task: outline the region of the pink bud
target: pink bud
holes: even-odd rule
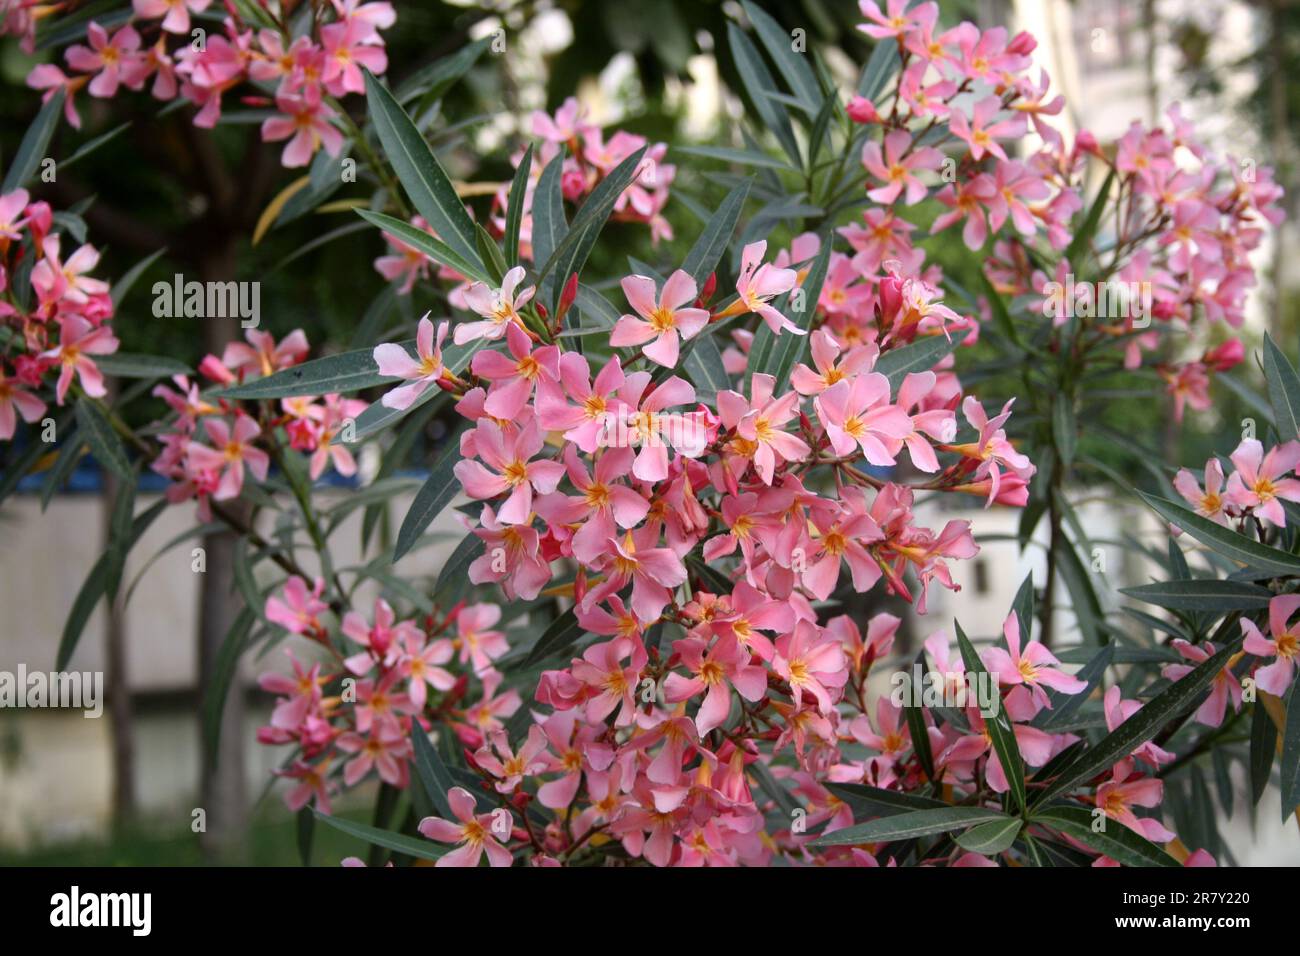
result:
[[[1009,43],[1007,47],[1007,52],[1012,54],[1024,56],[1031,54],[1037,45],[1036,39],[1029,33],[1025,31],[1020,31]]]
[[[846,106],[846,111],[850,119],[855,123],[864,124],[881,122],[881,118],[870,100],[859,95],[853,97]]]
[[[1240,339],[1229,339],[1219,346],[1206,352],[1201,361],[1216,372],[1224,372],[1241,363],[1244,359],[1244,347]]]

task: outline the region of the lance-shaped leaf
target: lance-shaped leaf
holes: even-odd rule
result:
[[[448,266],[468,277],[489,284],[494,284],[488,271],[480,264],[477,254],[474,260],[467,259],[457,250],[425,231],[417,228],[402,220],[388,215],[360,208],[353,210],[362,218],[428,256],[438,263]]]
[[[414,206],[442,240],[467,262],[481,266],[476,247],[474,225],[449,178],[420,132],[387,88],[368,71],[364,69],[367,110],[387,157]]]
[[[923,686],[911,686],[905,706],[906,721],[915,754],[927,779],[933,781],[935,777],[935,767],[921,701]],[[920,672],[923,680],[926,670],[925,652],[923,648],[916,656],[912,673]],[[911,673],[905,678],[911,685]]]
[[[1094,815],[1084,807],[1058,806],[1045,809],[1034,815],[1032,822],[1055,829],[1126,866],[1155,867],[1179,867],[1179,862],[1158,846],[1120,822],[1106,819],[1104,829],[1094,830]]]
[[[873,370],[886,376],[895,392],[908,374],[929,370],[959,345],[966,335],[965,329],[948,336],[941,334],[920,339],[910,344],[882,354]]]
[[[451,820],[455,819],[446,794],[455,784],[450,772],[425,732],[418,723],[413,721],[411,737],[413,746],[414,781],[423,791],[429,802],[444,819]]]
[[[832,846],[876,843],[913,838],[966,829],[972,826],[998,820],[1004,821],[1011,818],[995,810],[977,807],[945,807],[915,811],[889,816],[844,828],[818,837],[812,841],[811,846]]]
[[[1284,575],[1300,575],[1300,558],[1275,548],[1264,545],[1198,515],[1175,502],[1138,491],[1139,496],[1161,516],[1216,552],[1242,564],[1275,574]]]
[[[1252,715],[1250,749],[1250,776],[1252,803],[1257,805],[1269,782],[1277,748],[1277,727],[1273,722],[1261,697],[1252,707]]]
[[[526,667],[538,662],[573,645],[586,630],[578,623],[574,609],[569,608],[552,621],[543,632],[522,662],[521,666]]]
[[[776,379],[775,394],[781,394],[786,389],[790,372],[808,349],[808,334],[797,335],[787,330],[776,336],[766,324],[762,323],[755,335],[750,355],[759,357],[760,364],[751,363],[752,370],[769,373]],[[818,255],[813,261],[802,285],[790,294],[782,311],[788,311],[796,325],[807,332],[815,315],[822,286],[827,274],[832,245],[831,239],[823,238]]]
[[[1033,726],[1043,729],[1061,728],[1067,724],[1072,717],[1098,686],[1106,670],[1113,662],[1115,651],[1115,644],[1105,644],[1088,663],[1075,674],[1075,678],[1086,683],[1086,688],[1075,694],[1068,694],[1052,689],[1046,689],[1051,707],[1040,711],[1031,722]]]
[[[450,849],[423,839],[381,829],[343,818],[330,816],[313,809],[316,819],[333,828],[370,844],[385,848],[415,858],[436,861]]]
[[[118,352],[96,357],[95,363],[103,374],[119,378],[144,379],[153,379],[190,374],[194,371],[183,363],[168,357]]]
[[[1009,848],[1019,834],[1022,826],[1022,821],[1018,818],[1010,818],[995,820],[975,826],[956,836],[953,841],[967,851],[987,856],[996,856]]]
[[[734,234],[736,226],[752,186],[752,179],[746,179],[732,189],[709,220],[684,260],[682,268],[702,287],[710,274],[714,272]]]
[[[1286,356],[1266,332],[1263,353],[1263,362],[1268,394],[1273,410],[1274,423],[1282,440],[1288,441],[1300,436],[1300,378]]]
[[[530,143],[515,173],[508,196],[506,213],[505,236],[505,255],[508,267],[513,267],[520,262],[519,249],[521,227],[533,155],[533,145]]]
[[[1043,806],[1055,797],[1104,772],[1157,734],[1166,723],[1190,709],[1240,646],[1243,637],[1238,636],[1225,644],[1213,655],[1144,705],[1140,710],[1102,740],[1082,753],[1051,783],[1038,794],[1033,806]]]
[[[825,787],[851,807],[855,821],[860,821],[866,818],[894,815],[922,810],[943,808],[949,806],[943,801],[910,793],[885,789],[863,784],[826,783]]]
[[[109,469],[122,481],[129,482],[134,480],[132,469],[121,441],[99,407],[90,399],[83,399],[76,405],[76,415],[79,431],[89,446],[92,453],[102,466]]]
[[[1287,712],[1280,767],[1281,789],[1281,814],[1284,822],[1300,805],[1300,694],[1295,689],[1300,683],[1292,684],[1291,691],[1288,696]]]
[[[999,705],[997,714],[991,717],[984,714],[985,726],[1006,778],[1017,809],[1022,811],[1027,807],[1024,774],[1024,764],[1009,716],[1005,707]],[[954,629],[966,670],[978,680],[986,680],[996,686],[996,681],[988,673],[982,661],[967,637],[959,622],[954,621]]]
[[[771,75],[758,51],[743,31],[735,23],[728,23],[728,40],[735,64],[750,102],[767,130],[775,136],[791,161],[797,166],[801,163],[801,158],[788,115],[784,108],[768,94],[779,92]]]
[[[417,493],[399,529],[393,556],[394,562],[406,554],[432,522],[461,490],[460,481],[455,477],[454,468],[461,458],[458,438],[454,436],[448,440],[447,447],[432,467],[429,477]]]
[[[1161,582],[1119,589],[1121,593],[1147,603],[1174,610],[1212,611],[1223,613],[1234,610],[1254,610],[1266,608],[1273,594],[1270,590],[1248,582],[1210,579],[1195,579]]]
[[[700,335],[692,348],[686,355],[682,363],[696,389],[697,398],[706,401],[712,401],[717,392],[731,388],[730,379],[725,370],[721,353],[713,336]]]
[[[66,90],[60,87],[42,107],[23,137],[0,187],[0,194],[7,194],[24,186],[47,154],[48,145],[62,113]]]
[[[564,212],[562,186],[564,151],[562,150],[544,167],[534,192],[532,208],[533,222],[531,237],[535,263],[548,261],[568,232],[568,223]]]
[[[805,55],[794,51],[790,34],[771,16],[750,0],[742,0],[742,5],[760,40],[797,99],[808,113],[815,113],[822,100],[821,89]]]
[[[875,101],[890,79],[897,71],[901,63],[898,44],[890,38],[877,40],[871,54],[863,68],[857,88],[858,93],[869,100]]]
[[[1080,263],[1080,256],[1090,248],[1093,239],[1097,232],[1110,190],[1116,175],[1113,168],[1106,177],[1084,219],[1067,248],[1063,258],[1076,265]]]

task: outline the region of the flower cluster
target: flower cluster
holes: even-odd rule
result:
[[[102,398],[107,390],[94,356],[115,353],[119,344],[109,325],[114,309],[108,282],[89,276],[99,262],[99,253],[90,244],[81,244],[65,256],[64,243],[72,239],[67,230],[56,226],[52,208],[44,201],[33,202],[24,188],[0,196],[0,440],[13,439],[18,416],[31,423],[41,418],[51,398],[61,407],[73,385],[90,398]],[[46,374],[57,371],[50,389]]]
[[[1228,477],[1225,486],[1223,466],[1218,458],[1207,460],[1200,482],[1190,470],[1182,468],[1174,478],[1174,486],[1197,514],[1226,527],[1234,520],[1241,526],[1253,519],[1263,519],[1281,528],[1287,524],[1284,502],[1300,502],[1300,480],[1293,476],[1300,461],[1300,441],[1288,441],[1265,452],[1259,439],[1249,438],[1242,441],[1229,459],[1235,470]]]
[[[241,99],[247,105],[273,107],[279,114],[262,122],[261,132],[264,142],[287,141],[280,160],[286,167],[306,166],[322,145],[331,156],[339,154],[344,142],[339,97],[364,92],[363,67],[378,75],[388,68],[381,30],[391,27],[396,16],[391,3],[360,0],[331,0],[332,19],[312,18],[313,33],[294,37],[276,21],[246,23],[232,5],[211,36],[191,18],[208,10],[212,0],[134,0],[133,18],[110,29],[91,19],[86,28],[85,44],[72,44],[63,54],[69,73],[52,63],[35,66],[26,80],[31,88],[45,90],[45,99],[64,89],[66,120],[75,128],[81,128],[74,97],[84,86],[91,97],[112,99],[122,87],[138,92],[151,82],[150,94],[158,100],[184,99],[196,106],[195,125],[210,129],[220,120],[224,95],[244,82],[275,86],[272,98],[251,94]],[[30,22],[13,12],[5,22],[6,31],[29,31]]]

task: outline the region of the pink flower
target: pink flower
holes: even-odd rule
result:
[[[653,387],[649,372],[639,371],[628,375],[618,393],[620,404],[615,415],[607,415],[601,439],[603,443],[617,447],[626,446],[639,448],[632,470],[633,475],[642,481],[657,482],[668,477],[668,448],[672,447],[680,454],[690,458],[698,457],[703,453],[708,440],[705,426],[698,414],[669,413],[665,409],[695,402],[694,387],[688,382],[674,375]]]
[[[1095,804],[1104,811],[1106,817],[1121,823],[1150,840],[1163,843],[1174,839],[1176,835],[1161,825],[1158,819],[1150,817],[1139,818],[1133,811],[1134,806],[1147,808],[1158,807],[1163,797],[1163,781],[1153,777],[1133,777],[1134,765],[1132,760],[1123,760],[1113,768],[1111,779],[1098,787]]]
[[[1041,643],[1032,641],[1025,645],[1022,652],[1019,619],[1014,612],[1004,620],[1003,631],[1009,650],[996,647],[986,649],[982,655],[985,666],[1004,685],[1021,685],[1027,687],[1039,704],[1050,708],[1051,704],[1044,687],[1049,687],[1065,694],[1077,694],[1086,689],[1087,684],[1058,670],[1060,661]]]
[[[212,0],[134,0],[133,6],[136,15],[144,19],[164,18],[161,25],[163,30],[176,34],[188,34],[190,30],[190,13],[202,13],[209,5]]]
[[[531,351],[529,337],[521,327],[512,323],[507,327],[506,336],[510,357],[496,350],[484,349],[475,354],[470,366],[474,374],[491,381],[492,385],[483,407],[486,414],[507,421],[517,419],[532,398],[535,388],[542,382],[553,384],[559,379],[559,349],[554,346],[544,346]]]
[[[513,751],[504,732],[498,731],[490,734],[491,750],[486,745],[475,752],[474,759],[478,766],[497,779],[495,786],[499,793],[508,794],[514,791],[526,776],[531,777],[545,771],[549,765],[545,755],[547,740],[541,727],[535,724],[530,727],[525,743],[517,752]]]
[[[564,450],[565,467],[578,496],[567,496],[557,492],[538,499],[535,506],[540,516],[550,525],[580,525],[571,539],[574,556],[583,563],[595,563],[608,549],[610,540],[618,535],[618,529],[628,530],[639,524],[649,511],[650,503],[635,490],[616,480],[629,473],[632,458],[630,449],[610,448],[596,460],[594,479],[572,447],[567,445]]]
[[[282,115],[270,118],[263,122],[261,130],[262,139],[266,142],[289,140],[282,152],[281,163],[288,168],[306,166],[322,145],[330,156],[337,156],[343,145],[343,134],[329,121],[335,117],[335,111],[323,102],[318,88],[306,86],[301,93],[293,94],[284,93],[276,95],[276,106]]]
[[[442,378],[446,371],[442,356],[442,346],[449,328],[449,322],[440,322],[435,333],[434,325],[427,315],[419,321],[417,336],[417,358],[412,358],[403,346],[391,343],[385,343],[374,347],[373,358],[380,374],[406,380],[410,383],[386,392],[380,401],[385,407],[401,410],[408,409],[428,387]]]
[[[11,439],[15,433],[17,416],[15,412],[29,423],[38,419],[45,412],[46,404],[34,395],[19,386],[5,374],[3,363],[0,363],[0,441]]]
[[[549,564],[541,556],[539,551],[540,539],[537,531],[529,525],[516,525],[498,521],[491,507],[485,505],[480,516],[480,527],[473,532],[487,544],[484,553],[471,564],[468,570],[469,580],[475,584],[494,582],[502,584],[506,596],[513,601],[517,597],[529,600],[535,599],[551,576]]]
[[[658,529],[649,524],[636,531],[626,531],[622,539],[612,538],[605,580],[588,591],[582,603],[587,608],[611,595],[619,593],[627,584],[632,583],[631,607],[638,617],[646,621],[656,620],[670,601],[670,591],[685,582],[687,574],[679,556],[671,549],[658,547]]]
[[[965,223],[962,233],[963,241],[968,248],[975,251],[983,247],[988,235],[988,227],[985,216],[985,209],[1000,203],[994,179],[988,173],[979,173],[958,183],[947,185],[936,195],[936,199],[951,210],[937,217],[932,224],[931,233],[937,233],[964,219]]]
[[[60,236],[53,235],[45,238],[42,247],[43,257],[32,269],[31,282],[42,302],[61,300],[76,306],[84,306],[94,297],[108,293],[110,285],[102,280],[92,278],[86,275],[98,265],[99,253],[90,244],[83,244],[64,263],[60,259]]]
[[[377,75],[383,74],[387,66],[386,54],[382,44],[374,42],[374,30],[365,23],[357,20],[347,20],[324,25],[320,30],[321,43],[326,55],[326,64],[321,80],[334,96],[366,92],[361,67]]]
[[[928,2],[917,5],[914,9],[908,10],[912,0],[887,0],[886,12],[882,12],[875,0],[859,0],[859,8],[863,17],[872,24],[858,24],[859,30],[876,39],[900,37],[919,26],[934,23],[938,13],[938,3]]]
[[[559,357],[559,383],[541,379],[538,384],[536,398],[536,412],[542,428],[548,431],[562,431],[565,439],[587,454],[593,454],[600,445],[601,436],[605,429],[607,417],[624,403],[613,395],[624,385],[625,377],[617,356],[612,356],[597,374],[593,384],[587,359],[578,351],[566,351]],[[576,401],[576,405],[569,404],[567,398]]]
[[[459,844],[458,848],[439,858],[435,865],[439,867],[477,867],[485,851],[491,867],[508,867],[514,862],[510,851],[494,836],[497,819],[507,821],[507,832],[501,835],[508,839],[510,826],[509,811],[476,815],[474,797],[462,787],[453,787],[447,793],[447,802],[458,823],[454,823],[438,817],[428,817],[421,820],[418,829],[423,836],[439,842]]]
[[[696,280],[679,268],[666,281],[657,301],[654,280],[646,276],[632,275],[622,279],[622,287],[629,303],[644,320],[628,315],[621,316],[610,337],[610,345],[617,347],[644,345],[643,353],[659,364],[669,368],[677,366],[680,339],[691,339],[709,322],[709,312],[704,309],[682,307],[695,300],[697,292]]]
[[[465,292],[465,302],[471,310],[483,317],[484,321],[461,323],[455,329],[454,340],[457,345],[465,344],[476,339],[495,340],[505,335],[508,327],[513,326],[521,330],[525,327],[517,311],[533,298],[535,287],[529,286],[516,294],[515,290],[526,274],[526,270],[521,266],[516,266],[508,271],[503,278],[501,287],[493,291],[481,282],[474,282]]]
[[[75,93],[87,82],[85,77],[69,77],[58,67],[52,64],[39,64],[32,68],[25,81],[27,85],[33,89],[45,91],[42,97],[42,103],[48,102],[60,88],[65,91],[64,108],[65,119],[73,129],[81,129],[81,119],[75,107]]]
[[[617,638],[610,641],[593,645],[586,650],[581,659],[573,662],[571,669],[574,678],[589,688],[591,694],[587,699],[585,712],[588,723],[600,723],[618,708],[615,726],[626,727],[634,721],[636,710],[635,696],[640,680],[640,674],[647,661],[647,655],[640,641],[627,638]],[[630,663],[625,667],[622,662],[626,657]]]
[[[501,610],[499,606],[489,603],[479,603],[461,608],[456,617],[457,635],[451,642],[452,649],[458,650],[460,664],[471,664],[476,674],[482,674],[491,667],[492,662],[501,657],[510,649],[505,634],[492,628],[501,620]]]
[[[800,619],[792,633],[784,635],[777,640],[773,669],[791,685],[796,705],[800,705],[802,693],[806,691],[813,696],[821,713],[825,715],[830,713],[848,677],[847,663],[841,643],[810,621]]]
[[[995,94],[976,102],[969,122],[961,110],[953,110],[949,123],[952,134],[969,145],[972,158],[979,161],[987,152],[1005,162],[1008,158],[996,139],[1015,139],[1025,134],[1025,119],[1021,116],[995,122],[990,122],[1001,109],[1001,101]]]
[[[734,638],[720,639],[709,649],[707,640],[697,637],[689,637],[674,642],[674,653],[680,656],[682,665],[695,676],[687,678],[675,672],[669,674],[664,685],[664,698],[669,704],[683,701],[704,692],[705,698],[694,718],[697,732],[702,737],[725,722],[730,709],[731,700],[728,684],[732,685],[745,700],[756,703],[766,691],[766,672],[763,667],[749,664],[749,655]]]
[[[139,53],[140,35],[128,24],[119,29],[110,39],[105,29],[92,20],[87,27],[87,37],[90,43],[90,48],[79,45],[70,46],[65,54],[67,62],[72,69],[87,73],[99,71],[87,87],[92,96],[110,98],[115,95],[121,82],[133,89],[139,89],[143,84],[142,58]]]
[[[366,648],[366,651],[348,658],[344,662],[348,670],[359,676],[367,674],[377,662],[389,667],[397,657],[402,642],[412,637],[420,638],[420,631],[412,621],[395,622],[396,615],[391,606],[381,598],[375,600],[373,627],[358,611],[348,611],[341,623],[341,631],[348,638]],[[294,626],[284,625],[296,633],[302,632],[293,628],[302,627],[306,620],[314,620],[314,614],[325,609],[326,605],[317,601],[318,606],[309,613],[296,611],[283,616]],[[295,598],[305,603],[305,584],[295,576],[290,580],[298,582]]]
[[[102,375],[90,355],[111,354],[118,349],[119,343],[107,326],[92,327],[91,323],[80,315],[70,314],[63,318],[59,345],[40,354],[42,359],[58,360],[61,370],[56,387],[56,402],[61,406],[74,377],[78,378],[87,396],[100,398],[107,394]]]
[[[530,417],[523,428],[506,430],[485,416],[477,423],[474,439],[475,452],[487,467],[476,461],[463,459],[455,464],[454,472],[468,496],[477,500],[491,499],[508,492],[510,496],[497,512],[499,520],[508,524],[528,524],[533,510],[533,492],[548,494],[554,491],[565,471],[563,463],[550,459],[530,460],[543,448],[545,441],[535,417]]]
[[[912,137],[905,130],[894,130],[885,136],[883,160],[880,145],[872,140],[863,147],[862,163],[869,173],[886,184],[868,191],[867,196],[874,201],[886,205],[894,203],[904,192],[906,205],[913,205],[925,198],[928,188],[913,174],[919,169],[935,169],[942,161],[942,154],[933,147],[922,147],[912,150]]]
[[[1255,674],[1256,683],[1261,690],[1279,697],[1284,696],[1293,679],[1300,650],[1300,624],[1293,626],[1288,623],[1300,605],[1300,595],[1289,594],[1272,597],[1269,607],[1270,638],[1265,638],[1251,619],[1242,618],[1241,623],[1245,637],[1244,648],[1247,652],[1261,658],[1274,657],[1273,663],[1258,668]]]
[[[1229,479],[1226,492],[1228,500],[1240,508],[1254,508],[1256,514],[1279,526],[1286,525],[1286,516],[1280,500],[1300,501],[1300,480],[1281,477],[1292,472],[1300,462],[1300,442],[1290,441],[1273,448],[1265,455],[1261,443],[1256,439],[1244,439],[1230,457],[1237,470]]]
[[[1002,426],[1010,416],[1010,408],[1015,399],[1008,401],[999,415],[990,420],[976,397],[968,395],[963,401],[962,410],[969,423],[979,431],[978,441],[973,445],[953,445],[951,449],[979,462],[973,477],[978,480],[986,477],[990,479],[988,505],[997,498],[1004,468],[1008,469],[1016,476],[1027,481],[1037,470],[1027,457],[1017,452],[1006,436]]]
[[[717,316],[721,318],[748,313],[758,313],[775,335],[786,329],[798,335],[807,334],[770,304],[770,299],[793,289],[798,279],[797,271],[761,262],[767,247],[766,239],[746,245],[742,251],[742,264],[736,287],[739,299]]]
[[[373,726],[368,736],[351,731],[341,734],[337,742],[339,750],[357,755],[345,764],[343,778],[346,786],[356,786],[372,769],[376,770],[381,780],[395,787],[404,788],[409,784],[409,762],[413,753],[411,742],[399,727],[387,724]]]
[[[1234,711],[1240,711],[1243,695],[1241,683],[1234,675],[1231,669],[1236,660],[1230,659],[1214,678],[1209,695],[1196,712],[1196,720],[1205,726],[1217,727],[1222,723],[1229,700],[1233,705]],[[1197,666],[1214,655],[1216,647],[1208,641],[1195,645],[1181,639],[1175,639],[1171,644],[1190,664],[1173,664],[1162,667],[1162,676],[1171,681],[1181,680]],[[1271,601],[1269,614],[1272,618],[1273,610]]]
[[[899,407],[889,404],[890,388],[888,379],[879,373],[865,372],[857,375],[851,381],[841,381],[821,393],[814,401],[817,414],[837,455],[850,456],[860,447],[869,463],[879,466],[890,466],[896,463],[887,445],[892,442],[898,446],[913,433],[912,419]]]
[[[302,329],[295,329],[277,344],[272,333],[251,329],[244,333],[248,343],[232,342],[227,345],[222,354],[222,364],[242,376],[250,373],[266,376],[302,362],[309,352],[309,343]]]
[[[1205,487],[1203,492],[1189,469],[1181,469],[1174,478],[1173,483],[1176,489],[1193,508],[1196,513],[1226,527],[1229,523],[1227,515],[1224,510],[1225,499],[1222,493],[1223,479],[1222,467],[1217,458],[1207,459],[1204,473]]]
[[[301,760],[295,760],[289,769],[273,771],[278,775],[297,781],[297,785],[284,796],[287,807],[294,811],[300,810],[315,798],[317,809],[326,814],[330,812],[330,786],[327,775],[329,759],[313,765]]]
[[[324,588],[324,580],[318,578],[312,590],[308,592],[305,580],[296,574],[286,580],[283,590],[283,598],[272,595],[267,598],[264,614],[268,621],[279,625],[294,634],[306,634],[320,631],[322,626],[317,615],[329,608],[320,598]]]
[[[799,416],[799,394],[793,391],[774,399],[775,377],[756,372],[751,379],[751,397],[748,402],[739,394],[728,389],[717,393],[719,416],[726,427],[735,429],[738,435],[754,448],[750,454],[757,472],[766,485],[772,483],[776,465],[780,462],[803,461],[811,450],[803,440],[782,430],[783,425]]]
[[[837,383],[862,371],[870,371],[879,352],[872,347],[862,346],[849,349],[841,355],[841,348],[832,335],[823,328],[813,332],[809,342],[811,354],[816,372],[803,363],[796,364],[790,375],[791,386],[802,395],[808,396],[820,394]]]
[[[1114,685],[1107,690],[1103,702],[1106,724],[1109,732],[1113,732],[1141,709],[1141,703],[1136,700],[1123,700],[1121,687]],[[1173,760],[1175,755],[1158,746],[1154,741],[1148,740],[1131,753],[1131,757],[1144,760],[1154,767]]]
[[[213,417],[205,419],[204,425],[208,439],[213,443],[211,447],[192,441],[186,451],[187,460],[194,467],[218,473],[220,477],[212,498],[217,501],[235,498],[241,494],[246,464],[258,481],[266,481],[269,465],[269,457],[266,452],[253,446],[252,442],[261,432],[260,426],[250,417],[242,412],[237,412],[233,431],[223,419]]]

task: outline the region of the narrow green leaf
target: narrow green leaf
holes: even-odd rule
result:
[[[123,445],[107,419],[97,405],[91,399],[82,399],[76,405],[76,416],[79,432],[84,438],[97,461],[104,467],[110,469],[122,482],[133,482],[134,476]]]
[[[1284,442],[1300,437],[1300,378],[1286,356],[1273,341],[1270,335],[1266,332],[1263,353],[1263,362],[1268,394],[1274,413],[1274,422],[1280,437]]]
[[[967,851],[991,857],[996,856],[1009,848],[1020,833],[1022,822],[1017,818],[1007,818],[977,825],[955,837],[954,842]]]
[[[578,623],[574,609],[570,608],[552,620],[522,661],[522,667],[528,667],[573,645],[586,630]]]
[[[681,146],[675,148],[674,152],[688,155],[734,163],[748,167],[787,170],[794,169],[789,162],[756,150],[741,149],[729,147],[705,146]]]
[[[507,200],[505,235],[505,255],[508,267],[515,267],[520,261],[519,249],[520,234],[533,155],[533,145],[530,143],[515,173]]]
[[[157,250],[135,264],[114,283],[110,291],[110,298],[114,306],[118,307],[140,276],[159,258],[167,251],[165,246]],[[120,358],[122,353],[117,353],[113,355],[103,356],[96,359],[96,363],[103,370],[105,359]]]
[[[485,264],[493,285],[499,286],[508,268],[504,256],[493,238],[481,224],[476,224],[476,237],[481,258]]]
[[[790,88],[809,112],[815,112],[822,100],[821,90],[814,73],[802,54],[794,51],[791,35],[772,17],[751,0],[742,0],[742,5],[760,40]]]
[[[417,493],[399,529],[392,560],[395,562],[407,553],[431,523],[460,491],[460,482],[455,478],[454,467],[461,459],[459,441],[453,436],[442,454],[432,467],[429,477]]]
[[[474,225],[454,187],[429,146],[409,117],[386,87],[368,71],[364,69],[367,109],[385,153],[414,206],[444,242],[470,263],[481,266],[475,246]]]
[[[301,865],[308,868],[311,864],[311,857],[315,828],[315,809],[304,805],[296,815],[296,839]]]
[[[1293,683],[1288,697],[1286,722],[1280,766],[1281,790],[1281,814],[1284,824],[1300,805],[1300,694],[1295,689],[1300,683]]]
[[[47,150],[62,113],[66,90],[61,86],[41,108],[32,123],[25,132],[3,181],[0,185],[0,194],[8,194],[24,186],[35,172],[40,163],[47,157]]]
[[[112,377],[138,379],[155,379],[180,375],[192,374],[193,370],[183,363],[168,357],[117,352],[109,355],[97,356],[95,361],[101,372]]]
[[[876,363],[874,371],[884,374],[889,380],[892,390],[896,391],[908,373],[927,371],[956,348],[965,337],[966,333],[964,329],[948,337],[941,334],[920,339],[908,345],[884,353]]]
[[[945,808],[949,805],[936,799],[904,792],[884,789],[862,784],[827,783],[826,788],[851,807],[856,823],[864,818],[893,815],[921,810]]]
[[[1179,862],[1158,846],[1128,827],[1114,820],[1106,819],[1104,829],[1098,832],[1093,829],[1093,814],[1083,807],[1058,806],[1047,808],[1033,816],[1033,822],[1051,827],[1126,866],[1155,867],[1179,867]]]
[[[1273,594],[1269,589],[1239,581],[1207,579],[1195,579],[1161,582],[1119,589],[1124,594],[1144,602],[1168,609],[1225,612],[1235,610],[1252,610],[1266,608]]]
[[[1151,739],[1172,719],[1183,714],[1193,706],[1199,696],[1217,676],[1242,643],[1239,635],[1225,644],[1212,656],[1144,705],[1139,711],[1095,745],[1086,750],[1037,796],[1033,806],[1044,806],[1053,798],[1106,771],[1142,744]]]
[[[1068,466],[1073,462],[1077,441],[1077,425],[1073,408],[1064,396],[1058,394],[1053,402],[1052,411],[1052,429],[1054,443],[1059,457],[1064,466]]]
[[[1033,630],[1035,593],[1032,572],[1028,572],[1017,592],[1013,602],[1013,610],[1016,614],[1018,619],[1022,641],[1028,642]]]
[[[1175,502],[1138,491],[1139,496],[1164,519],[1174,524],[1219,554],[1239,563],[1276,574],[1289,575],[1300,575],[1300,558],[1275,548],[1264,545],[1198,515]]]
[[[384,214],[357,207],[354,212],[367,221],[442,264],[446,265],[470,278],[491,284],[492,278],[487,269],[479,264],[477,251],[473,260],[467,258],[458,250],[423,230],[419,229],[400,219]]]
[[[724,199],[707,223],[684,260],[683,269],[696,280],[697,286],[702,287],[709,275],[715,271],[734,234],[736,226],[752,186],[752,180],[747,179],[733,188]]]
[[[797,291],[791,294],[789,310],[792,321],[805,331],[805,335],[796,335],[788,330],[776,336],[764,322],[755,334],[755,346],[759,348],[762,356],[762,365],[751,364],[753,371],[761,371],[772,375],[776,379],[775,393],[779,395],[786,390],[790,373],[794,366],[804,355],[808,347],[808,335],[828,269],[833,242],[824,237],[818,255],[814,260],[804,281]]]
[[[1111,169],[1096,196],[1084,219],[1067,248],[1063,257],[1078,268],[1081,261],[1079,257],[1089,249],[1099,227],[1106,205],[1107,198],[1116,175],[1115,170]]]
[[[1265,707],[1258,700],[1252,707],[1252,714],[1250,748],[1250,779],[1252,803],[1257,805],[1268,785],[1276,752],[1277,730]]]
[[[1067,694],[1051,689],[1047,691],[1051,707],[1042,709],[1031,723],[1041,729],[1058,729],[1064,727],[1100,684],[1105,672],[1113,661],[1115,654],[1115,644],[1105,644],[1088,663],[1075,674],[1076,679],[1084,682],[1088,686],[1082,691],[1075,694]]]
[[[562,150],[544,168],[534,193],[532,209],[533,218],[532,243],[534,264],[549,261],[569,230],[564,210],[562,186],[563,162],[566,154]]]
[[[974,825],[1009,819],[1006,815],[991,809],[976,807],[945,807],[916,811],[890,816],[845,828],[818,837],[811,842],[812,846],[836,846],[886,842],[966,829]]]
[[[734,23],[727,23],[729,44],[736,67],[753,108],[761,119],[765,128],[774,135],[796,168],[802,161],[787,112],[766,94],[770,92],[779,92],[770,73],[758,52],[744,32]]]
[[[999,706],[997,715],[991,717],[984,715],[985,725],[1010,788],[1010,792],[1017,808],[1023,812],[1027,805],[1024,764],[1014,733],[1013,726],[1004,707]],[[988,672],[966,635],[959,622],[954,621],[955,633],[967,672],[978,677],[982,675],[988,679]]]
[[[693,348],[686,354],[682,364],[696,388],[697,398],[706,401],[711,401],[718,391],[731,388],[731,381],[725,370],[721,353],[713,336],[699,336]]]
[[[205,751],[211,760],[215,758],[218,752],[224,708],[240,659],[249,645],[253,626],[258,618],[258,609],[245,606],[240,610],[221,643],[210,682],[203,692],[202,715],[203,732],[206,743]]]
[[[316,818],[322,823],[365,842],[416,858],[437,861],[449,848],[425,840],[375,828],[368,825],[338,817],[330,816],[313,809]]]
[[[422,787],[430,803],[435,807],[442,818],[448,820],[455,820],[446,794],[455,785],[450,773],[426,733],[416,721],[412,724],[413,761],[415,770],[415,782]]]

